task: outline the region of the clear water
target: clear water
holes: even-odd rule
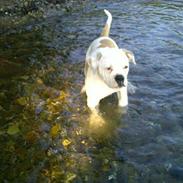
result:
[[[3,47],[2,56],[3,60],[0,98],[1,102],[1,129],[0,134],[1,140],[1,154],[0,176],[2,182],[104,182],[145,183],[149,182],[156,183],[178,183],[183,181],[183,41],[183,0],[167,1],[163,0],[155,1],[131,0],[133,1],[97,1],[89,4],[83,9],[64,16],[60,15],[58,11],[54,11],[47,15],[44,20],[32,25],[25,26],[21,32],[10,31],[3,36],[1,43]],[[120,47],[133,51],[136,57],[137,65],[130,68],[129,79],[132,84],[137,87],[135,94],[129,95],[129,105],[127,113],[121,113],[116,104],[116,97],[114,96],[104,99],[101,103],[102,118],[91,115],[86,106],[86,97],[79,94],[84,79],[83,72],[85,52],[92,40],[99,35],[106,19],[103,8],[110,10],[113,15],[113,19],[111,31],[111,36]]]

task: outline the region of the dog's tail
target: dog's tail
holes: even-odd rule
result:
[[[111,23],[112,21],[112,16],[110,12],[108,10],[104,9],[105,14],[109,17],[108,18],[105,25],[101,34],[101,37],[106,36],[108,37],[110,32]]]

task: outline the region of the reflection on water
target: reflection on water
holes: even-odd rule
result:
[[[43,21],[33,25],[23,27],[20,32],[12,31],[3,35],[0,42],[2,46],[0,67],[0,88],[0,120],[1,124],[0,133],[0,157],[1,162],[0,169],[0,182],[124,182],[139,183],[156,182],[179,183],[183,181],[183,103],[183,71],[183,64],[182,60],[183,52],[183,26],[182,1],[167,1],[161,0],[157,1],[133,0],[129,1],[99,1],[88,4],[86,8],[63,17],[56,11],[52,11],[50,17],[46,17]],[[84,79],[83,72],[85,52],[91,42],[100,32],[106,19],[103,8],[109,9],[113,15],[113,20],[111,32],[111,37],[115,39],[120,47],[129,49],[135,53],[137,65],[130,68],[129,81],[134,85],[129,92],[129,105],[126,112],[117,107],[117,100],[115,95],[103,100],[100,106],[100,113],[90,112],[86,106],[86,97],[79,94]]]
[[[99,114],[98,111],[92,111],[89,116],[89,121],[88,119],[89,127],[89,131],[97,132],[96,133],[96,134],[100,133],[101,129],[104,129],[106,125],[106,123],[103,117],[101,117],[103,116]]]
[[[89,113],[89,115],[87,123],[88,123],[87,130],[90,135],[96,138],[101,139],[110,140],[108,139],[113,139],[113,135],[115,134],[117,129],[118,129],[119,125],[122,125],[121,119],[126,115],[127,109],[125,108],[119,108],[116,106],[111,106],[103,103],[104,107],[100,107],[100,113],[99,110],[94,110]],[[109,113],[107,112],[112,109],[110,108],[113,107],[113,111]]]

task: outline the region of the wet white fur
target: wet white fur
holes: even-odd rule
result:
[[[107,96],[111,95],[113,93],[117,92],[118,96],[118,101],[119,106],[123,107],[128,105],[127,84],[128,83],[127,78],[129,65],[129,61],[135,62],[133,54],[129,51],[124,49],[120,49],[117,45],[111,38],[107,37],[99,37],[91,43],[86,54],[85,77],[85,84],[82,90],[86,92],[87,98],[87,104],[90,109],[95,109],[98,104],[99,104],[100,100]],[[125,79],[124,82],[125,87],[119,88],[114,78],[118,74],[123,75]],[[106,47],[102,48],[100,41],[108,39],[112,41],[115,46],[114,48]],[[107,23],[111,24],[112,18],[111,14],[106,10],[105,11],[108,17]],[[127,56],[126,52],[131,53],[131,59]],[[112,71],[109,71],[108,68],[112,68]],[[127,66],[128,68],[124,68]]]

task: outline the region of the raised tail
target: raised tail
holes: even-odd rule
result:
[[[108,18],[105,25],[101,34],[101,37],[106,36],[108,37],[110,32],[111,23],[112,21],[112,16],[110,12],[108,10],[104,9],[105,14],[109,17]]]

